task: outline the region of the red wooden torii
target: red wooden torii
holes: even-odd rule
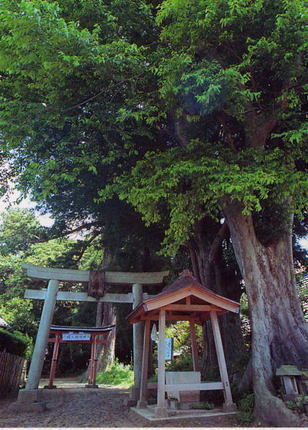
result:
[[[106,344],[108,341],[108,337],[115,327],[114,325],[105,327],[81,327],[63,326],[51,325],[49,333],[53,337],[49,337],[48,342],[53,343],[54,344],[48,384],[45,388],[51,389],[56,387],[53,383],[55,376],[57,365],[60,344],[70,342],[74,342],[91,344],[90,370],[88,377],[88,383],[87,387],[96,387],[97,355],[97,343]]]

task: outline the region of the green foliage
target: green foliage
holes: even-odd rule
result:
[[[160,224],[160,230],[165,230],[164,253],[174,256],[182,244],[191,238],[194,225],[206,215],[218,218],[223,207],[229,200],[240,200],[246,214],[254,213],[260,236],[276,240],[266,231],[270,211],[264,209],[285,206],[300,212],[305,205],[307,185],[300,163],[304,156],[305,129],[299,123],[303,114],[304,40],[303,1],[286,0],[241,2],[214,0],[179,1],[167,0],[160,2],[155,20],[157,2],[82,1],[72,8],[72,0],[47,3],[41,0],[6,2],[1,4],[0,31],[3,35],[0,45],[1,98],[1,127],[5,144],[12,155],[12,163],[17,171],[20,190],[28,192],[57,218],[55,229],[66,230],[78,220],[79,225],[91,219],[107,245],[120,254],[123,243],[114,249],[119,237],[126,235],[125,246],[131,245],[140,236],[149,237],[140,220],[131,209],[131,205],[139,211],[147,224]],[[269,228],[277,234],[284,234],[285,223],[280,220],[286,215],[277,210],[277,219],[280,229]],[[135,233],[126,230],[127,223],[138,226]],[[130,205],[116,201],[118,196]]]
[[[30,245],[40,240],[44,237],[45,229],[39,223],[31,211],[23,209],[9,209],[1,214],[0,219],[1,219],[0,232],[0,251],[1,255],[7,255],[12,253],[16,253],[27,250]]]
[[[0,328],[0,350],[5,351],[11,354],[20,356],[28,358],[31,356],[32,350],[32,343],[31,338],[18,331],[10,332],[4,329]]]
[[[166,362],[166,370],[169,371],[189,371],[193,370],[192,358],[190,352],[183,352],[178,356],[174,357],[172,361],[170,361]]]
[[[24,292],[27,287],[36,288],[46,287],[46,282],[38,281],[34,284],[26,276],[20,265],[24,262],[40,265],[64,268],[68,267],[77,268],[79,264],[83,264],[86,268],[101,262],[102,251],[98,252],[98,244],[93,243],[88,253],[84,253],[84,248],[88,243],[86,237],[84,242],[68,239],[47,239],[51,234],[49,229],[41,227],[34,215],[31,211],[21,210],[9,210],[2,215],[1,244],[6,245],[1,248],[0,257],[0,314],[10,325],[12,329],[23,333],[28,343],[34,343],[42,308],[42,301],[24,299]],[[54,323],[72,325],[93,325],[95,320],[95,304],[81,304],[74,302],[57,302],[54,317]],[[74,368],[76,372],[84,368],[88,353],[82,349],[71,352],[68,347],[68,353],[63,355],[59,364],[59,369],[65,371],[69,368]],[[79,285],[75,285],[70,288],[75,291],[84,288]],[[30,347],[28,347],[26,355],[30,355]]]
[[[38,323],[33,312],[33,308],[32,301],[23,298],[17,297],[12,298],[8,300],[0,296],[0,313],[3,317],[14,330],[18,330],[28,335],[33,337],[36,333]]]
[[[299,396],[293,401],[287,401],[285,402],[288,408],[294,411],[301,412],[299,413],[305,412],[304,406],[307,402],[308,400],[308,396],[301,395],[303,396]]]
[[[118,184],[101,192],[102,198],[110,197],[112,189],[139,210],[147,223],[164,222],[167,210],[169,227],[166,231],[165,252],[171,256],[190,238],[193,227],[205,214],[215,218],[228,201],[237,200],[242,202],[244,214],[255,214],[257,233],[266,244],[274,241],[288,230],[288,209],[300,211],[304,208],[307,194],[307,180],[297,162],[305,156],[304,143],[304,129],[301,124],[304,71],[302,56],[305,41],[303,1],[258,1],[242,3],[200,0],[195,2],[166,0],[161,4],[157,20],[161,27],[161,37],[168,45],[162,53],[155,69],[160,85],[160,94],[164,108],[174,117],[174,137],[178,142],[166,146],[164,151],[149,152],[123,179],[118,179]],[[273,128],[277,133],[271,135]]]
[[[200,403],[195,405],[191,405],[190,409],[203,409],[210,410],[215,408],[215,407],[214,403],[208,402],[202,402]]]
[[[150,270],[152,261],[144,256],[155,252],[164,233],[165,254],[173,256],[193,236],[196,223],[207,215],[217,220],[230,201],[240,201],[245,214],[253,214],[258,235],[266,245],[284,234],[289,225],[285,220],[293,210],[300,214],[306,202],[307,180],[303,174],[305,158],[305,129],[300,123],[304,113],[304,65],[303,56],[305,39],[304,0],[210,0],[166,0],[159,3],[143,1],[133,2],[92,0],[76,1],[4,0],[0,5],[0,121],[3,144],[17,175],[20,190],[40,202],[40,208],[50,210],[57,220],[53,231],[63,234],[77,226],[86,225],[91,231],[88,242],[97,234],[97,250],[102,243],[115,258],[110,265],[127,270]],[[54,240],[51,244],[57,255],[37,243],[28,261],[75,267],[84,247]],[[4,263],[3,289],[10,295],[15,287],[22,295],[22,279],[9,265],[17,267],[18,262],[10,255]],[[72,318],[71,310],[58,307],[60,316]],[[97,267],[96,258],[81,262],[84,267]],[[160,227],[145,228],[142,223],[155,224]],[[132,205],[141,214],[143,219],[132,210]],[[160,265],[163,260],[156,259],[155,264]]]
[[[80,270],[98,270],[103,260],[104,251],[103,250],[102,245],[100,240],[94,240],[87,246],[79,262],[78,266]]]
[[[254,416],[253,418],[254,400],[254,394],[252,393],[248,393],[243,396],[239,402],[238,405],[240,413],[239,412],[238,418],[241,425],[248,425],[252,423]]]
[[[297,275],[297,290],[300,302],[306,321],[308,320],[308,292],[307,273],[304,273]]]
[[[148,223],[161,222],[167,206],[170,219],[165,241],[166,253],[173,256],[181,244],[189,239],[194,225],[205,215],[218,218],[218,208],[217,203],[229,197],[243,202],[244,213],[260,212],[259,219],[263,221],[257,225],[259,236],[274,239],[267,234],[269,230],[276,230],[276,236],[285,232],[289,226],[281,220],[287,218],[286,214],[277,211],[277,217],[271,219],[271,224],[265,229],[271,211],[266,211],[267,218],[264,217],[263,200],[271,199],[281,206],[290,193],[297,196],[299,207],[303,208],[307,187],[307,181],[303,173],[290,171],[291,166],[285,165],[283,152],[277,149],[271,153],[263,152],[259,150],[246,150],[244,154],[236,155],[225,149],[219,160],[214,153],[219,149],[212,145],[196,141],[182,149],[171,149],[160,154],[148,154],[147,158],[132,169],[131,176],[126,178],[116,189],[121,198],[127,198],[143,215],[143,219]],[[279,222],[280,230],[269,228]],[[206,152],[206,156],[200,156],[202,152]]]
[[[1,254],[0,261],[0,280],[1,278],[0,290],[1,294],[6,294],[6,300],[17,296],[22,296],[26,284],[28,283],[21,267],[22,258],[21,254],[10,254],[3,256]]]
[[[134,380],[134,375],[132,370],[129,365],[125,365],[116,361],[112,365],[107,368],[106,371],[98,373],[97,378],[97,382],[101,384],[119,386],[128,388],[133,384]]]
[[[23,260],[27,263],[44,266],[63,267],[67,264],[71,267],[77,267],[78,257],[78,249],[76,245],[78,245],[77,241],[72,240],[70,239],[62,238],[60,239],[51,239],[45,242],[35,244],[31,246],[28,250],[28,256]]]

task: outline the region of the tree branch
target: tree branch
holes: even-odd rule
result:
[[[84,229],[87,229],[93,226],[100,226],[101,224],[100,222],[96,221],[95,222],[87,223],[81,225],[71,230],[64,232],[66,231],[62,231],[60,235],[60,233],[56,235],[56,234],[37,241],[34,242],[36,243],[42,243],[46,242],[50,240],[62,238],[71,234],[76,233]]]
[[[79,262],[81,262],[80,261],[88,247],[96,238],[97,237],[99,236],[100,232],[95,232],[91,238],[89,240],[85,241],[84,242],[80,253],[76,261]]]

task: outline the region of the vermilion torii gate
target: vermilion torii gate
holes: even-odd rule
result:
[[[37,395],[39,383],[44,361],[45,351],[48,341],[49,332],[53,317],[55,304],[57,300],[68,301],[81,301],[98,302],[121,303],[132,303],[134,309],[137,306],[144,300],[153,296],[143,293],[143,286],[152,285],[158,285],[162,283],[164,278],[169,274],[169,271],[136,273],[130,272],[120,272],[104,271],[104,282],[106,286],[120,285],[127,286],[132,286],[132,292],[121,294],[105,293],[103,296],[96,299],[85,292],[79,292],[59,291],[59,283],[62,281],[72,283],[88,283],[90,279],[90,271],[42,267],[29,264],[23,264],[22,267],[26,270],[27,276],[34,279],[47,280],[49,281],[47,289],[39,290],[26,290],[24,297],[34,299],[43,299],[44,303],[37,335],[29,371],[27,383],[25,389],[19,391],[18,401],[38,401]],[[134,325],[133,335],[134,365],[134,379],[135,393],[140,385],[143,336],[143,322]]]
[[[57,387],[53,384],[55,377],[60,344],[70,342],[86,343],[91,345],[91,353],[89,365],[90,369],[89,371],[87,388],[97,388],[96,382],[97,362],[97,344],[107,344],[109,336],[115,327],[114,325],[105,327],[82,327],[62,326],[52,325],[50,328],[50,336],[48,340],[49,343],[53,343],[53,351],[50,369],[48,386],[43,387],[51,389]]]

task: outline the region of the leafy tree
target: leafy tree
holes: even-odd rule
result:
[[[12,298],[12,299],[4,301],[0,299],[0,313],[8,323],[13,330],[17,330],[22,332],[32,337],[33,338],[37,331],[38,323],[33,312],[33,308],[31,300],[24,299],[17,297]]]
[[[242,1],[187,1],[165,0],[161,5],[158,17],[163,43],[155,70],[160,80],[160,93],[168,113],[173,116],[178,141],[163,152],[149,152],[146,156],[118,186],[118,193],[140,210],[147,222],[158,222],[164,209],[163,202],[167,200],[170,216],[170,225],[165,242],[167,252],[174,253],[180,243],[189,239],[191,228],[206,214],[217,218],[222,211],[228,224],[235,253],[245,284],[250,306],[253,330],[252,361],[256,416],[269,423],[297,423],[296,419],[273,394],[272,378],[276,367],[283,363],[306,365],[308,340],[303,317],[296,295],[291,248],[292,222],[294,211],[300,212],[304,205],[307,185],[303,172],[304,146],[304,129],[302,125],[304,69],[302,56],[304,47],[303,1]]]
[[[295,291],[291,250],[291,230],[293,211],[300,212],[304,204],[303,143],[304,128],[299,124],[303,114],[303,4],[301,0],[208,1],[168,0],[161,2],[79,1],[81,14],[66,0],[59,5],[50,1],[4,0],[1,5],[0,32],[1,107],[0,116],[3,139],[12,156],[12,164],[18,173],[19,187],[29,193],[58,219],[55,228],[61,232],[81,228],[97,229],[112,249],[111,255],[121,254],[121,247],[114,248],[114,231],[125,232],[120,243],[128,250],[138,235],[143,238],[148,231],[130,205],[134,206],[148,223],[160,223],[147,237],[151,245],[160,239],[162,229],[166,231],[164,245],[168,255],[174,255],[181,246],[191,241],[198,226],[206,217],[218,221],[222,216],[226,219],[235,253],[247,290],[253,326],[253,365],[256,415],[270,423],[294,423],[294,418],[273,395],[272,377],[275,369],[282,361],[303,365],[307,347],[307,338]],[[200,247],[204,262],[208,263],[210,254]],[[209,242],[216,243],[208,221]],[[160,4],[157,23],[154,19],[156,4]],[[114,193],[131,204],[117,201]],[[121,181],[111,185],[120,174]]]
[[[41,226],[38,221],[33,215],[31,211],[23,209],[9,209],[1,214],[0,237],[0,253],[3,255],[12,254],[27,250],[28,247],[32,244],[40,241],[46,238],[45,228]]]
[[[95,235],[103,235],[104,246],[116,261],[122,248],[130,242],[136,253],[135,259],[141,260],[145,248],[153,249],[153,241],[159,243],[159,228],[145,229],[140,217],[125,203],[114,199],[105,203],[98,202],[98,190],[115,176],[128,169],[147,149],[157,147],[158,143],[142,119],[147,114],[155,114],[149,100],[145,100],[143,94],[156,83],[147,66],[145,43],[150,47],[155,37],[154,24],[151,7],[142,1],[130,2],[129,7],[124,1],[99,2],[91,0],[79,2],[80,8],[72,7],[72,0],[62,1],[60,7],[56,2],[32,1],[3,2],[1,6],[2,15],[0,29],[6,36],[2,39],[0,68],[4,73],[4,78],[1,82],[3,131],[4,141],[8,149],[14,152],[11,160],[18,177],[18,185],[22,192],[30,192],[43,211],[48,209],[56,220],[53,230],[55,235],[62,235],[73,230],[88,228]],[[142,237],[143,245],[137,249],[136,242],[137,237]],[[36,43],[28,50],[28,41],[36,37]],[[22,69],[20,65],[21,55],[24,59]],[[13,93],[21,95],[17,100]]]
[[[31,337],[33,344],[36,335],[42,309],[42,301],[23,299],[25,288],[39,288],[46,287],[46,283],[41,281],[31,281],[26,277],[21,265],[24,261],[33,264],[57,267],[67,267],[78,268],[78,264],[88,266],[94,262],[96,255],[101,262],[101,254],[95,248],[95,244],[89,245],[87,250],[89,255],[85,255],[79,241],[68,239],[53,239],[42,242],[43,238],[47,238],[49,234],[48,229],[44,229],[39,223],[32,212],[28,210],[15,210],[10,209],[2,214],[1,235],[1,250],[4,254],[0,253],[0,313],[8,322],[13,330],[18,330]],[[95,318],[95,307],[79,305],[78,303],[58,302],[55,309],[54,322],[60,324],[93,325]],[[61,360],[60,368],[65,371],[68,367],[80,370],[78,366],[85,365],[87,357],[86,351],[71,351],[69,346],[65,352],[72,352],[68,356],[70,361]],[[79,284],[72,289],[80,289]]]
[[[154,23],[150,6],[141,1],[134,2],[114,1],[108,2],[88,0],[79,2],[80,7],[76,9],[76,2],[65,0],[59,4],[40,0],[33,2],[24,1],[4,2],[1,7],[2,13],[0,28],[6,35],[0,48],[2,53],[0,68],[5,72],[5,79],[0,83],[3,103],[4,140],[9,150],[13,150],[12,164],[18,175],[19,188],[25,193],[30,191],[42,210],[48,209],[56,220],[53,230],[55,237],[82,229],[89,229],[89,241],[100,238],[110,270],[154,270],[159,260],[153,261],[153,249],[159,247],[160,228],[145,228],[139,215],[127,204],[116,199],[103,203],[98,202],[98,190],[113,177],[126,170],[145,152],[147,146],[157,146],[156,142],[152,143],[148,128],[141,120],[147,111],[152,109],[149,102],[144,100],[141,106],[139,94],[146,92],[150,80],[154,82],[153,75],[149,73],[143,43],[150,45],[156,34],[151,32]],[[25,47],[33,36],[37,41],[29,51]],[[20,55],[24,56],[24,67],[20,68]],[[12,93],[17,91],[20,95],[19,102]],[[15,85],[11,79],[13,74],[18,81]],[[13,117],[20,114],[19,119],[12,121]],[[6,121],[9,116],[11,125]]]

